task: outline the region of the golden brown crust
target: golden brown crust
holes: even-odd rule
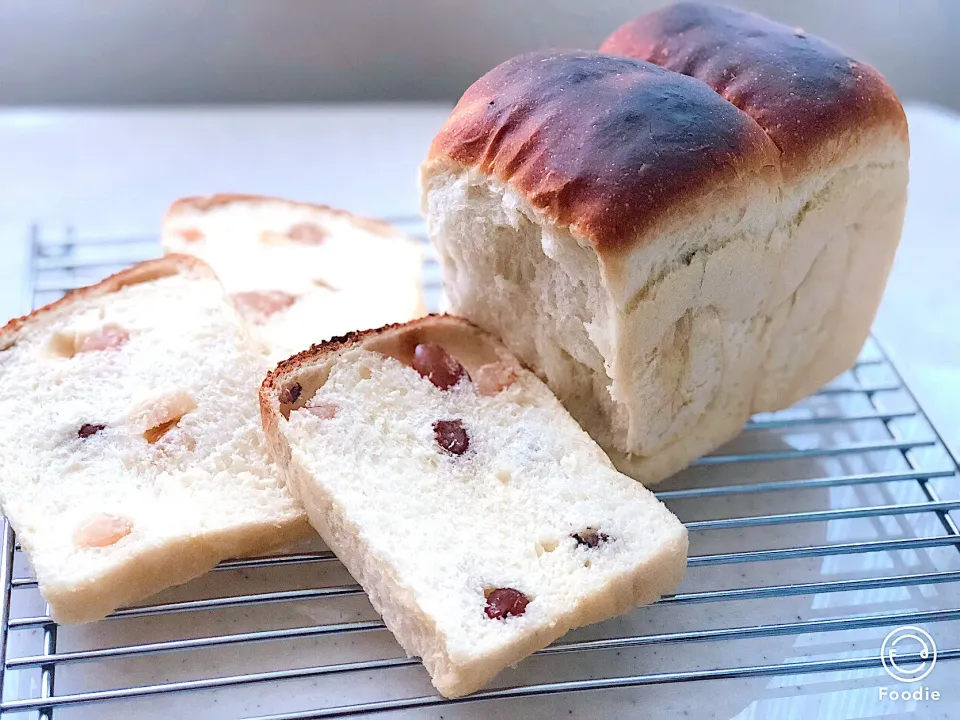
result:
[[[249,204],[272,203],[280,203],[350,220],[351,222],[373,234],[390,237],[404,234],[388,223],[356,215],[346,210],[335,208],[325,205],[284,199],[276,197],[237,193],[219,193],[208,196],[196,196],[181,198],[172,203],[165,216],[166,220],[186,210],[207,212],[215,208],[237,203]]]
[[[886,125],[905,142],[908,130],[901,104],[885,79],[871,66],[852,59],[822,40],[754,14],[714,5],[678,3],[641,17],[620,27],[602,45],[600,51],[644,60],[702,81],[755,120],[782,150],[785,172],[797,171],[816,158],[816,151],[823,143],[845,132]]]
[[[15,342],[15,337],[25,325],[43,319],[53,312],[82,300],[114,293],[127,286],[148,282],[181,273],[190,273],[216,278],[213,270],[204,262],[194,257],[180,254],[172,254],[164,257],[139,263],[110,276],[96,284],[67,292],[63,297],[22,317],[11,319],[0,331],[0,348],[6,349]]]
[[[749,175],[763,175],[777,170],[779,152],[759,126],[701,82],[641,61],[595,53],[551,51],[532,53],[513,58],[487,73],[468,89],[433,142],[424,169],[442,168],[443,164],[472,167],[508,183],[530,203],[558,223],[566,225],[600,251],[632,246],[644,231],[688,202]]]
[[[374,329],[350,332],[342,336],[336,336],[313,346],[279,363],[267,376],[262,384],[261,391],[274,388],[278,379],[282,376],[290,374],[344,350],[361,345],[364,341],[381,336],[392,331],[412,330],[431,326],[439,323],[460,326],[463,330],[480,335],[487,336],[488,334],[466,319],[444,313],[433,313],[407,322],[390,324]]]
[[[279,363],[273,370],[268,373],[261,386],[260,394],[261,404],[273,389],[278,389],[278,382],[286,375],[292,374],[321,360],[335,353],[358,345],[365,339],[376,336],[387,330],[398,329],[410,323],[397,323],[384,326],[380,328],[360,331],[353,331],[342,336],[336,336],[322,343],[313,345],[309,348]],[[434,314],[419,320],[439,316]]]

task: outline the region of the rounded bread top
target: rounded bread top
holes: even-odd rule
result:
[[[620,26],[602,45],[600,51],[648,61],[670,70],[699,79],[755,120],[770,136],[783,153],[783,167],[786,174],[804,169],[811,162],[830,162],[816,153],[824,144],[841,134],[886,125],[906,143],[907,127],[904,111],[892,88],[874,68],[849,57],[817,37],[751,13],[714,5],[679,2]]]
[[[533,206],[603,251],[633,246],[645,230],[711,189],[737,185],[741,176],[780,172],[777,148],[754,121],[701,82],[642,61],[590,52],[548,51],[525,54],[506,61],[479,79],[467,90],[433,142],[423,170],[426,176],[450,163],[473,168],[509,184]]]

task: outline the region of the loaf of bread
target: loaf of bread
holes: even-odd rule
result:
[[[451,309],[500,336],[522,361],[533,367],[622,470],[647,483],[657,482],[736,435],[752,412],[777,410],[790,405],[852,365],[870,329],[899,240],[906,200],[908,144],[905,116],[894,93],[878,72],[804,33],[731,9],[681,4],[623,27],[604,44],[602,52],[538,52],[511,59],[469,87],[436,138],[422,167],[422,200],[431,239],[438,248]]]
[[[190,254],[201,258],[214,269],[273,363],[325,339],[358,329],[366,329],[419,317],[425,312],[421,288],[422,245],[387,224],[323,206],[250,195],[217,195],[182,199],[172,205],[163,221],[162,242],[165,252]]]
[[[281,547],[311,533],[307,520],[267,459],[256,394],[266,370],[266,360],[252,349],[249,335],[209,267],[189,256],[171,256],[132,267],[0,329],[0,504],[33,566],[41,591],[57,621],[65,623],[93,622],[119,607],[202,574],[224,558],[253,554]]]
[[[534,374],[522,368],[498,341],[460,318],[432,316],[421,320],[336,339],[281,363],[262,386],[260,403],[270,448],[293,492],[302,500],[314,527],[360,583],[405,651],[421,658],[440,693],[451,698],[476,691],[500,671],[576,627],[609,618],[656,599],[679,584],[686,564],[687,530],[647,489],[620,473]]]

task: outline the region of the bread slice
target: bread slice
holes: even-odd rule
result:
[[[165,252],[193,254],[210,264],[234,299],[236,305],[274,363],[321,341],[347,332],[420,317],[425,313],[421,287],[422,245],[387,224],[328,207],[251,195],[216,195],[211,197],[185,198],[174,203],[163,220],[162,241]]]
[[[685,570],[687,530],[647,489],[620,473],[534,374],[522,368],[497,340],[458,317],[434,316],[334,340],[281,363],[261,388],[261,410],[270,448],[294,494],[302,501],[314,527],[368,593],[372,603],[408,654],[420,656],[438,690],[448,698],[475,692],[500,671],[576,627],[603,620],[655,600],[678,585]]]
[[[286,545],[309,533],[309,523],[265,456],[265,442],[257,411],[257,389],[266,371],[264,358],[251,349],[250,338],[211,270],[199,260],[182,255],[139,264],[7,325],[0,332],[0,502],[32,564],[41,590],[57,622],[76,623],[97,620],[116,608],[202,574],[224,558],[260,553]]]

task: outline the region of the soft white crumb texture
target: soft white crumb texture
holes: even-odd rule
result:
[[[301,519],[301,512],[268,460],[256,402],[257,389],[266,369],[264,359],[249,349],[250,340],[216,280],[175,275],[60,307],[27,324],[12,347],[0,354],[0,500],[32,562],[43,592],[53,604],[106,576],[137,575],[136,564],[173,545],[189,553],[192,542],[211,564],[243,547],[242,536],[231,546],[231,533],[278,534]],[[129,332],[129,341],[120,348],[61,356],[52,349],[52,338],[92,332],[111,324]],[[73,538],[77,528],[100,512],[130,520],[132,533],[103,549],[78,547]],[[181,405],[189,397],[196,405],[161,439],[152,445],[141,435],[152,414],[162,416],[164,407]],[[73,607],[68,600],[56,609],[65,617],[88,619],[94,608]],[[77,434],[82,424],[107,425],[102,431],[83,440]],[[163,587],[163,577],[131,580],[153,590]],[[119,586],[115,591],[124,600],[128,590]]]
[[[265,344],[270,359],[277,362],[326,339],[358,329],[367,329],[420,317],[425,313],[421,287],[422,247],[414,239],[344,212],[272,199],[239,200],[205,209],[186,206],[166,216],[163,229],[164,251],[194,255],[214,268],[229,293],[279,290],[297,297],[293,304],[263,320],[253,319],[251,332]],[[299,242],[286,235],[297,226],[314,227],[324,238],[316,244]],[[200,231],[202,238],[194,240],[185,239],[184,232]]]
[[[515,384],[495,396],[480,396],[468,380],[444,392],[395,359],[358,348],[343,353],[331,368],[329,378],[307,405],[330,403],[338,408],[335,419],[322,419],[301,408],[279,423],[292,448],[292,459],[312,480],[306,494],[325,503],[321,510],[306,503],[315,525],[361,582],[406,650],[420,655],[442,693],[471,692],[504,666],[555,639],[569,628],[608,617],[655,598],[678,583],[685,564],[686,530],[649,491],[615,470],[608,459],[536,377],[524,370]],[[507,587],[520,590],[532,599],[522,616],[493,621],[485,615],[485,590]],[[460,419],[469,437],[468,452],[458,457],[440,449],[434,436],[435,421]],[[591,526],[611,539],[596,548],[580,547],[571,535]]]

